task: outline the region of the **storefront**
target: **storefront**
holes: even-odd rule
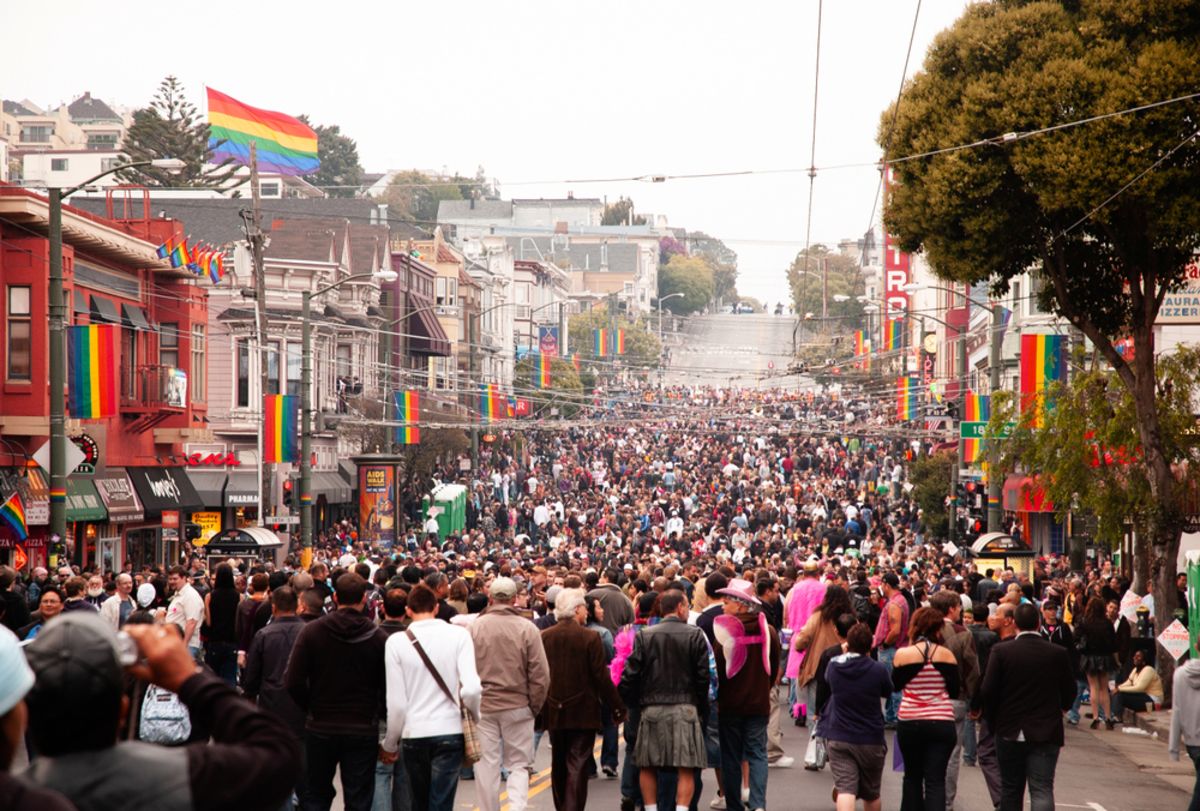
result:
[[[128,474],[122,469],[110,469],[102,474],[95,475],[93,482],[107,513],[107,523],[96,526],[96,550],[97,560],[114,560],[116,568],[122,568],[127,562],[136,566],[148,562],[135,560],[130,553],[131,548],[126,537],[131,528],[145,521],[144,510]]]
[[[225,529],[237,529],[258,525],[259,480],[256,470],[239,470],[230,473],[225,488],[224,497]]]
[[[1034,477],[1023,475],[1010,475],[1004,483],[1003,492],[1003,507],[1006,512],[1014,516],[1019,539],[1037,555],[1060,554],[1065,553],[1065,535],[1063,522],[1058,520],[1054,505]]]
[[[169,566],[186,561],[190,550],[178,531],[182,523],[190,518],[191,513],[203,510],[203,504],[184,469],[177,467],[129,467],[127,471],[145,511],[145,526],[130,529],[126,533],[127,556],[136,564],[150,562],[160,566]],[[176,531],[165,533],[163,528]]]
[[[75,564],[85,568],[97,564],[104,573],[119,571],[119,564],[114,546],[109,545],[102,550],[98,544],[100,529],[107,521],[108,513],[93,481],[88,478],[82,478],[72,475],[67,482],[66,505],[66,519],[73,546],[70,557]]]
[[[357,518],[357,509],[353,501],[353,488],[338,471],[314,471],[312,474],[313,516],[315,531],[320,532],[328,529],[343,518]]]
[[[0,561],[8,565],[14,565],[24,558],[29,566],[49,566],[50,544],[48,538],[49,512],[49,495],[45,474],[34,462],[24,467],[0,469],[0,503],[15,492],[19,495],[24,511],[29,536],[22,541],[7,527],[0,527]]]

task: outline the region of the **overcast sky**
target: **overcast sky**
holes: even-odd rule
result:
[[[89,0],[13,4],[3,14],[8,36],[0,96],[52,106],[87,91],[109,102],[136,107],[147,103],[163,75],[174,74],[184,82],[190,99],[203,109],[205,84],[253,105],[311,117],[315,123],[337,124],[356,141],[366,171],[411,168],[474,172],[479,165],[500,182],[504,197],[564,196],[632,197],[640,211],[666,215],[670,224],[717,235],[740,255],[740,292],[773,302],[786,298],[785,268],[805,242],[818,0],[779,2],[504,0],[377,3],[129,1],[103,7]],[[833,0],[824,4],[816,142],[817,167],[877,161],[876,133],[881,113],[897,93],[917,0]],[[868,224],[879,174],[870,166],[817,173],[811,239],[829,243],[863,234]],[[923,0],[908,75],[919,69],[933,37],[961,15],[967,0]],[[798,172],[662,183],[577,181],[654,175],[784,169]]]

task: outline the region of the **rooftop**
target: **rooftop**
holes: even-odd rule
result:
[[[108,121],[121,122],[121,117],[104,102],[91,96],[90,92],[86,92],[68,106],[68,114],[73,121]]]

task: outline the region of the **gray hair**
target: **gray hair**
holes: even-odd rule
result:
[[[557,596],[555,602],[555,612],[556,620],[560,621],[573,617],[578,607],[585,605],[585,592],[581,589],[564,589]]]

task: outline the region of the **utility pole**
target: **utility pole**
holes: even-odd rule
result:
[[[472,321],[468,313],[468,328],[467,332],[469,347],[469,372],[468,403],[473,396],[479,402],[478,388],[474,388],[477,382],[482,385],[482,375],[477,375],[477,355],[481,324]],[[472,475],[477,477],[479,473],[479,422],[482,416],[478,419],[471,419],[470,444],[472,470]],[[468,413],[472,410],[468,407]]]
[[[994,302],[992,309],[989,361],[990,396],[994,396],[1001,389],[1001,356],[1003,333],[1003,306]],[[1001,500],[1003,484],[995,473],[994,463],[996,456],[994,449],[989,448],[990,463],[988,472],[987,509],[987,527],[989,532],[1002,532],[1003,512]]]
[[[62,203],[61,188],[48,188],[49,202],[49,325],[50,469],[50,540],[52,553],[54,543],[64,541],[66,533],[66,505],[65,496],[68,473],[66,468],[65,404],[66,362],[65,329],[66,310],[63,289],[62,238]]]
[[[827,257],[822,257],[820,261],[821,262],[822,282],[822,318],[823,324],[827,323],[828,315],[828,268]]]
[[[263,459],[264,448],[263,433],[265,426],[264,398],[268,391],[268,351],[266,337],[265,276],[264,260],[265,238],[262,230],[261,207],[256,142],[252,140],[249,145],[251,190],[252,196],[252,218],[248,236],[252,256],[255,297],[256,342],[258,346],[260,381],[259,411],[261,416],[258,434],[259,478],[259,525],[265,527],[271,498],[270,487],[270,469]],[[300,493],[301,501],[308,494]]]

